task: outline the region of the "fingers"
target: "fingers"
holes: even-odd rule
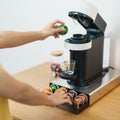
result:
[[[55,33],[56,31],[58,33],[63,31],[65,29],[63,28],[59,28],[59,27],[55,29]]]
[[[50,23],[53,24],[53,25],[59,23],[60,24],[64,24],[64,22],[60,20],[55,20],[52,22]]]
[[[66,93],[64,96],[64,102],[69,104],[72,105],[72,102],[70,98]]]
[[[53,21],[47,25],[45,25],[47,26],[42,29],[43,37],[42,39],[44,39],[50,36],[54,36],[55,38],[59,38],[59,33],[65,30],[63,28],[59,28],[59,24],[64,24],[64,22],[60,20],[55,20]]]
[[[54,35],[53,35],[55,38],[59,38],[59,34],[58,33],[54,33]]]
[[[59,28],[57,24],[60,23],[58,24],[63,24],[65,23],[59,20],[56,20],[52,22],[54,30],[54,36],[55,38],[59,38],[59,32],[61,32],[65,29],[62,28]]]
[[[68,105],[72,105],[72,104],[71,100],[67,99],[65,99],[65,103],[70,104]]]
[[[72,105],[72,102],[69,96],[65,93],[55,93],[53,94],[60,95],[61,96],[62,102],[63,103],[67,103],[71,105]]]
[[[56,38],[59,38],[59,32],[61,32],[65,29],[57,27],[60,26],[57,24],[64,24],[64,22],[60,20],[56,20],[52,21],[49,25],[48,23],[48,27],[47,30],[50,31],[49,35],[47,36],[52,35]],[[49,28],[49,29],[48,30],[48,28]]]

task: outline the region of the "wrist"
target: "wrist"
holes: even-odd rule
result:
[[[47,99],[46,104],[48,106],[55,107],[55,105],[51,96],[52,95],[47,95]]]
[[[42,40],[46,39],[48,36],[42,29],[41,31],[39,31],[38,35],[39,33],[39,39]]]

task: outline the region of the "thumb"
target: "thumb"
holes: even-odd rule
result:
[[[58,33],[64,31],[64,28],[56,28],[55,31],[55,33]]]

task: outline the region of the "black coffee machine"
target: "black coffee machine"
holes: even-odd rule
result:
[[[59,106],[59,107],[77,114],[84,110],[86,108],[94,103],[112,89],[117,86],[119,81],[117,80],[113,80],[112,78],[119,74],[113,71],[115,70],[110,70],[107,68],[103,68],[103,54],[104,38],[104,34],[106,26],[106,22],[103,19],[98,12],[95,13],[93,18],[89,15],[76,11],[69,11],[68,16],[75,20],[83,26],[86,30],[87,31],[85,35],[78,33],[73,35],[72,37],[65,40],[65,48],[67,48],[70,52],[70,60],[75,60],[75,65],[74,74],[70,75],[65,73],[63,70],[60,74],[60,78],[58,78],[54,80],[50,83],[50,87],[52,85],[56,85],[60,88],[64,88],[63,87],[67,89],[68,95],[70,95],[72,102],[73,100],[73,105],[63,104]]]
[[[75,70],[74,75],[67,75],[63,72],[61,72],[60,77],[68,80],[69,84],[76,86],[85,86],[90,84],[101,78],[104,74],[105,73],[103,67],[103,52],[104,36],[104,32],[106,27],[106,23],[105,22],[99,14],[97,14],[95,22],[88,16],[82,13],[76,11],[72,11],[67,14],[70,16],[70,17],[78,21],[87,31],[87,32],[85,35],[81,34],[73,34],[73,37],[70,38],[65,40],[65,46],[70,52],[70,60],[75,60]]]

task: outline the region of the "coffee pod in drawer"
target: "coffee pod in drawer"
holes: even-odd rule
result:
[[[67,93],[68,97],[69,95],[72,102],[77,95],[77,92],[73,90],[71,90]]]
[[[58,89],[54,92],[57,93],[67,93],[68,91],[68,89],[64,87],[62,87]]]
[[[86,94],[81,93],[81,94],[78,95],[82,97],[80,98],[82,98],[84,103],[83,104],[87,102],[88,100],[88,98]]]
[[[80,106],[81,105],[83,104],[83,100],[81,96],[76,96],[74,99],[74,103],[77,107],[78,110]]]
[[[50,87],[54,93],[57,89],[59,89],[59,86],[55,84],[51,84]]]
[[[51,88],[47,87],[49,88],[45,88],[43,91],[43,93],[47,95],[51,95],[53,93]]]

